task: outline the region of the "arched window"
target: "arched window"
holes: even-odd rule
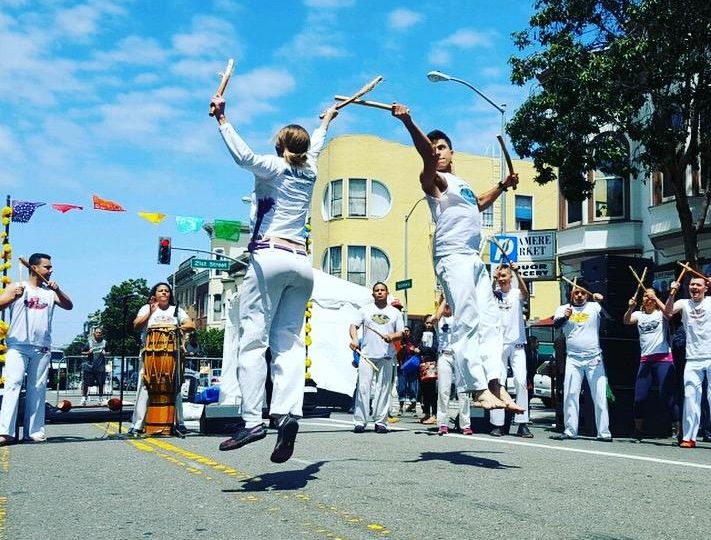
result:
[[[391,199],[389,191],[385,184],[377,180],[371,180],[371,198],[370,203],[369,216],[373,218],[380,218],[385,216],[389,211],[391,207]]]

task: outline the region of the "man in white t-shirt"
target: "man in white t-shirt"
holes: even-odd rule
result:
[[[36,442],[45,442],[45,398],[51,351],[51,325],[55,305],[66,310],[72,310],[73,302],[51,278],[53,268],[50,255],[35,252],[29,257],[30,275],[28,280],[9,285],[0,296],[0,310],[9,307],[10,315],[9,331],[6,340],[8,348],[3,374],[5,380],[0,419],[0,447],[15,442],[16,421],[19,396],[23,379],[27,373],[27,387],[23,433],[25,440]]]
[[[611,442],[612,438],[609,428],[609,418],[607,404],[607,379],[603,363],[599,337],[599,329],[601,308],[599,303],[603,301],[603,295],[594,292],[591,303],[587,291],[575,286],[570,294],[570,303],[558,307],[554,316],[554,328],[562,328],[566,344],[566,363],[564,379],[564,432],[558,439],[573,439],[577,437],[579,416],[579,400],[583,377],[587,378],[594,405],[598,441]],[[580,281],[577,285],[586,286]]]
[[[690,299],[675,300],[675,296],[680,287],[680,282],[674,281],[670,286],[670,294],[665,305],[664,311],[668,318],[681,311],[682,321],[686,334],[686,363],[684,371],[684,395],[683,432],[681,448],[695,448],[699,428],[701,409],[702,386],[705,375],[708,382],[708,398],[711,405],[711,298],[706,297],[708,286],[708,280],[694,275],[689,282],[688,288]]]
[[[477,197],[466,182],[453,174],[452,162],[454,153],[449,137],[437,129],[425,135],[412,119],[408,108],[401,104],[393,104],[392,114],[404,123],[423,162],[423,169],[420,175],[420,185],[426,196],[435,226],[433,242],[434,265],[438,280],[443,287],[447,303],[451,306],[455,319],[452,348],[454,355],[457,390],[463,392],[472,392],[474,406],[490,409],[505,408],[514,412],[523,412],[499,383],[501,349],[501,339],[498,329],[497,314],[487,270],[480,257],[481,225],[480,212],[490,207],[503,192],[518,184],[518,175],[510,175],[496,186]]]
[[[364,433],[369,417],[371,386],[374,375],[375,377],[375,387],[372,399],[372,418],[375,425],[375,433],[388,433],[387,420],[393,381],[393,360],[395,356],[395,350],[392,342],[401,338],[404,326],[401,312],[387,302],[388,288],[384,283],[378,282],[372,287],[374,302],[359,309],[358,317],[350,327],[351,349],[360,351],[379,370],[375,373],[369,362],[361,360],[358,366],[358,379],[354,409],[354,433]],[[362,329],[361,343],[359,348],[358,329]]]
[[[525,344],[526,345],[525,325],[523,313],[523,304],[528,298],[528,290],[525,283],[518,272],[516,265],[512,263],[508,266],[502,266],[498,268],[495,277],[497,289],[493,292],[499,309],[501,329],[503,337],[503,349],[500,382],[505,386],[508,373],[508,367],[511,366],[516,392],[516,402],[524,411],[515,415],[514,422],[518,424],[517,436],[528,438],[534,437],[528,428],[529,416]],[[493,426],[490,435],[498,437],[502,436],[505,419],[505,414],[503,410],[495,410],[490,412],[490,420]],[[512,287],[512,279],[515,274],[518,288]]]

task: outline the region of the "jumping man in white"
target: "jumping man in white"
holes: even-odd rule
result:
[[[379,370],[375,375],[375,386],[372,409],[376,433],[387,433],[387,419],[393,382],[393,372],[395,351],[392,341],[402,338],[404,325],[400,311],[387,303],[388,289],[384,283],[378,282],[373,288],[374,303],[363,306],[358,312],[358,319],[350,326],[351,350],[359,349],[357,329],[362,327],[362,341],[360,350]],[[361,359],[358,366],[358,384],[354,409],[354,433],[364,433],[369,415],[371,386],[374,373],[369,363]]]
[[[707,379],[708,400],[711,405],[711,298],[705,296],[708,288],[708,280],[698,277],[693,277],[690,281],[688,287],[690,299],[674,300],[680,285],[677,281],[672,282],[664,312],[669,317],[677,313],[682,312],[682,320],[686,333],[686,365],[684,371],[684,403],[682,448],[694,448],[699,427],[701,408],[702,386],[705,375]]]
[[[0,414],[0,446],[14,442],[19,395],[25,371],[27,374],[27,390],[23,430],[25,439],[36,442],[45,441],[45,399],[50,358],[52,317],[55,305],[70,311],[74,305],[70,299],[51,278],[52,271],[51,256],[36,252],[28,260],[31,270],[29,280],[9,285],[0,296],[0,309],[10,308],[10,327],[6,341],[8,348],[3,374],[5,378],[4,392]]]
[[[522,303],[528,299],[528,290],[515,265],[511,265],[498,268],[496,275],[498,290],[494,291],[499,309],[501,326],[503,337],[503,350],[500,382],[505,385],[509,364],[513,372],[514,383],[516,387],[516,403],[525,411],[515,415],[514,422],[518,424],[517,436],[528,438],[534,437],[527,426],[529,420],[527,380],[525,347],[526,343],[525,327]],[[504,411],[500,410],[490,412],[490,420],[494,427],[490,433],[493,436],[502,436],[505,419]],[[518,289],[512,288],[512,273],[516,275]]]
[[[451,142],[443,132],[436,130],[425,135],[412,119],[408,108],[401,104],[393,104],[392,115],[401,120],[410,134],[424,165],[419,180],[425,194],[436,226],[433,241],[434,266],[438,279],[444,290],[447,303],[451,306],[455,319],[452,349],[454,353],[456,385],[459,392],[473,392],[473,405],[487,409],[504,408],[517,412],[524,412],[514,402],[499,382],[501,350],[501,338],[498,330],[497,311],[494,301],[487,270],[479,256],[480,232],[480,212],[491,206],[503,191],[518,184],[518,175],[509,175],[506,180],[477,198],[467,183],[452,173],[453,152]]]
[[[233,450],[266,437],[266,428],[262,422],[262,397],[267,374],[265,355],[267,347],[271,348],[273,389],[270,413],[278,426],[278,438],[270,460],[279,463],[287,461],[293,453],[294,444],[299,427],[297,419],[302,416],[305,349],[300,335],[303,324],[305,306],[313,290],[313,270],[305,248],[304,230],[316,179],[316,160],[323,146],[328,125],[338,113],[333,107],[326,111],[321,125],[311,136],[300,126],[291,124],[281,129],[276,137],[276,155],[256,155],[238,134],[225,116],[225,101],[218,95],[212,101],[221,136],[236,163],[255,174],[252,215],[251,260],[242,285],[239,310],[240,314],[238,377],[243,398],[241,411],[246,426],[220,445],[220,450]]]
[[[597,440],[611,442],[612,438],[609,428],[609,421],[606,392],[607,388],[607,379],[604,368],[599,340],[599,328],[601,309],[599,302],[603,302],[603,296],[598,293],[593,294],[593,302],[588,302],[588,294],[576,286],[570,293],[571,303],[560,306],[556,311],[554,317],[554,328],[562,328],[565,336],[567,353],[564,380],[564,419],[565,429],[560,439],[572,439],[577,437],[579,416],[579,400],[583,377],[587,378],[595,408],[595,415],[597,430]]]

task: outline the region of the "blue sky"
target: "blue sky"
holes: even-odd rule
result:
[[[164,278],[184,255],[174,251],[172,268],[155,264],[159,235],[173,236],[173,245],[208,249],[206,234],[178,235],[174,215],[247,220],[248,208],[240,199],[251,192],[252,178],[233,164],[206,109],[227,57],[235,57],[235,73],[226,94],[228,116],[256,152],[272,152],[271,136],[284,124],[298,122],[310,129],[318,125],[317,115],[331,103],[333,94],[349,94],[379,74],[386,78],[367,98],[385,102],[400,101],[409,105],[416,121],[425,129],[441,128],[451,135],[457,150],[490,155],[501,120],[497,111],[459,83],[429,83],[426,72],[437,69],[469,81],[498,103],[507,103],[509,117],[530,90],[510,85],[508,59],[515,52],[509,34],[524,28],[533,10],[530,2],[513,0],[412,2],[337,0],[242,1],[220,0],[158,2],[107,0],[76,2],[56,0],[3,0],[0,9],[0,190],[18,200],[47,202],[28,223],[12,225],[11,238],[15,256],[41,251],[52,254],[56,279],[75,301],[74,311],[56,313],[53,339],[58,346],[78,334],[87,315],[101,306],[110,286],[128,278],[145,277],[151,284]],[[405,129],[386,112],[351,106],[334,121],[328,137],[349,133],[368,133],[409,144]],[[90,207],[93,192],[124,205],[126,213],[97,212]],[[164,212],[170,216],[157,227],[137,217],[137,211]],[[49,203],[75,203],[86,209],[62,215],[49,207]],[[17,280],[16,265],[9,274]]]

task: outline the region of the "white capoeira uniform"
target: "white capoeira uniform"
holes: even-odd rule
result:
[[[230,123],[224,123],[218,128],[236,164],[254,173],[255,185],[252,200],[252,234],[249,249],[253,254],[243,282],[240,295],[238,378],[242,395],[242,414],[247,430],[262,423],[262,404],[267,371],[265,356],[267,347],[271,348],[273,390],[270,411],[272,416],[292,415],[301,418],[303,405],[305,348],[301,336],[305,307],[313,288],[313,270],[305,249],[293,249],[273,243],[269,239],[280,238],[305,246],[304,231],[317,173],[317,158],[324,144],[326,129],[318,128],[311,134],[308,158],[303,167],[293,167],[282,157],[274,155],[256,155],[236,132]]]
[[[684,371],[684,402],[683,425],[683,440],[696,440],[700,422],[702,389],[704,375],[707,379],[707,397],[711,406],[711,298],[706,297],[700,302],[695,302],[690,299],[677,300],[674,305],[674,311],[680,310],[682,314],[682,321],[686,334],[686,363]]]
[[[141,342],[145,345],[148,329],[152,326],[170,326],[177,327],[190,318],[182,308],[178,308],[178,316],[177,321],[175,315],[175,305],[170,305],[165,309],[157,307],[146,323],[141,334]],[[148,401],[148,393],[143,382],[144,364],[143,354],[140,354],[139,359],[136,401],[132,418],[132,428],[136,430],[142,430],[144,426],[145,416],[147,411]],[[181,426],[184,422],[183,417],[182,397],[180,392],[178,392],[175,399],[176,423]],[[150,304],[145,304],[138,311],[137,317],[144,317],[150,312]]]
[[[607,379],[603,363],[599,339],[599,330],[601,307],[597,302],[587,302],[581,306],[566,304],[557,308],[553,320],[565,319],[564,311],[570,306],[573,312],[569,319],[563,324],[562,329],[565,336],[567,353],[564,380],[564,433],[572,438],[577,437],[579,414],[579,399],[583,377],[587,378],[594,404],[597,430],[597,436],[601,438],[610,438],[608,409],[607,404]]]
[[[454,321],[452,316],[439,318],[437,329],[438,346],[437,375],[438,400],[437,407],[437,426],[449,426],[449,407],[451,388],[455,367],[452,346],[452,333]],[[470,408],[470,400],[467,393],[458,392],[458,405],[459,425],[461,429],[469,427],[471,423]]]
[[[354,425],[366,427],[369,417],[371,386],[375,377],[373,395],[372,414],[373,422],[377,425],[387,426],[387,419],[393,382],[393,374],[395,349],[392,343],[386,343],[377,333],[383,335],[401,332],[404,327],[402,315],[395,307],[388,305],[381,309],[373,303],[362,307],[358,311],[357,319],[352,323],[362,329],[361,351],[380,370],[374,374],[371,365],[361,359],[358,366],[358,379],[354,411]]]
[[[479,255],[480,233],[480,215],[477,198],[468,184],[453,174],[438,172],[447,182],[448,188],[438,199],[427,194],[427,199],[435,226],[433,245],[434,269],[455,318],[452,342],[454,358],[456,387],[459,392],[475,391],[487,389],[488,381],[499,378],[502,342],[498,327],[498,317],[488,272]]]
[[[500,382],[505,388],[509,364],[513,373],[514,382],[516,389],[516,402],[518,406],[524,409],[523,413],[515,414],[514,423],[529,423],[528,395],[525,346],[526,342],[525,327],[522,308],[522,300],[520,291],[515,288],[511,288],[508,293],[498,291],[502,298],[496,302],[499,308],[501,327],[503,338],[503,352],[502,356]],[[506,412],[502,409],[490,411],[490,420],[493,425],[499,427],[504,426]]]
[[[9,306],[10,315],[9,330],[6,341],[8,347],[3,374],[5,378],[4,391],[0,413],[0,435],[15,437],[19,396],[25,371],[27,374],[27,389],[24,416],[23,435],[25,439],[45,436],[45,408],[47,381],[51,352],[51,327],[56,296],[55,291],[42,287],[36,288],[27,282],[20,282],[25,288],[23,294],[15,299]]]

